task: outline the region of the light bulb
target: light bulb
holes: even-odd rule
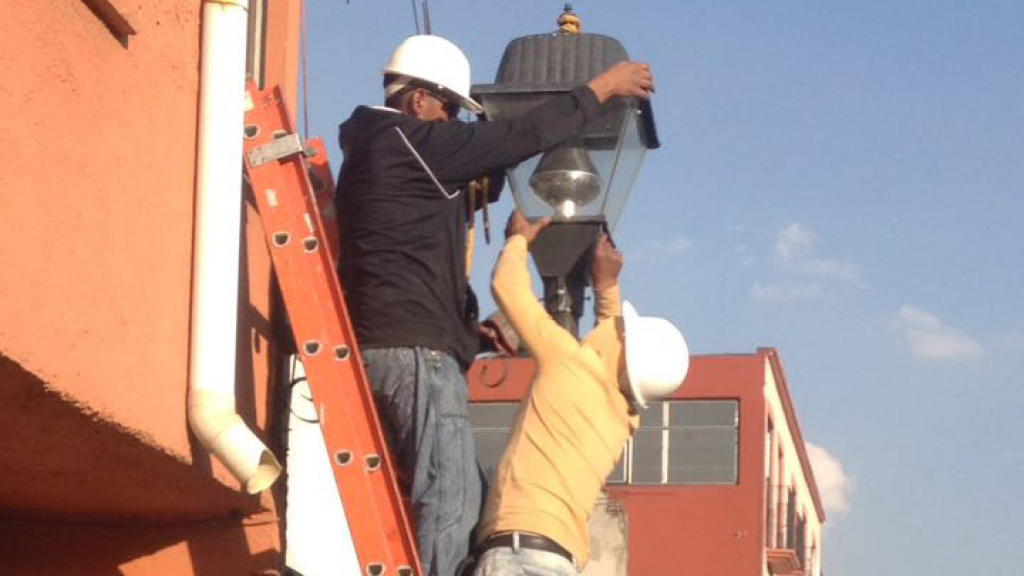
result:
[[[561,216],[566,219],[571,219],[576,213],[576,204],[573,200],[569,199],[565,199],[559,206],[558,210]]]

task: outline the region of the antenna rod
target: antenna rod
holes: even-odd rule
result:
[[[411,0],[411,3],[414,16],[415,28],[417,34],[421,33],[420,32],[419,13],[416,4],[416,0]]]
[[[428,34],[432,34],[429,5],[429,0],[424,0],[422,4],[423,8],[424,25],[425,33]]]

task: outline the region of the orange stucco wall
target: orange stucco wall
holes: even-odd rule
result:
[[[266,514],[260,516],[209,521],[185,525],[141,525],[126,523],[66,523],[62,524],[0,520],[0,551],[4,556],[0,564],[7,576],[167,576],[251,575],[268,576],[281,574],[280,547],[274,515]]]
[[[296,24],[302,19],[302,2],[271,0],[267,7],[269,21],[278,24],[267,29],[267,44],[275,48],[266,55],[265,75],[268,86],[280,83],[285,100],[293,111],[299,109],[298,90],[298,82],[301,44],[301,36],[297,32]],[[293,123],[297,123],[298,118],[293,115]]]
[[[187,457],[192,450],[185,423],[200,32],[202,3],[196,0],[117,0],[113,3],[138,32],[124,46],[82,1],[11,0],[4,8],[5,34],[0,37],[0,52],[5,80],[0,84],[0,105],[5,112],[5,137],[0,143],[8,168],[0,172],[4,204],[0,224],[14,238],[0,244],[0,352],[42,380],[50,388],[169,451]],[[262,423],[266,422],[270,353],[270,266],[257,213],[247,205],[242,314],[239,347],[240,412]],[[296,83],[298,1],[271,3],[267,82],[283,84],[294,95]]]
[[[107,417],[145,434],[155,443],[187,455],[189,446],[184,423],[194,172],[200,5],[192,0],[120,0],[116,2],[138,31],[125,48],[81,1],[14,0],[4,4],[5,33],[0,38],[4,75],[0,106],[5,112],[3,191],[5,208],[0,213],[0,227],[17,238],[1,244],[4,273],[0,277],[0,351],[54,387]]]
[[[82,0],[6,0],[3,7],[4,34],[0,36],[0,109],[5,110],[0,150],[6,168],[0,171],[0,227],[8,236],[0,245],[0,424],[0,468],[9,471],[0,478],[0,562],[11,574],[133,574],[260,573],[280,566],[280,515],[272,493],[252,497],[236,492],[237,482],[189,435],[186,411],[196,138],[202,1],[198,0],[110,0],[137,32],[123,43]],[[264,436],[271,423],[274,347],[271,326],[271,269],[258,215],[246,204],[241,292],[237,391],[239,413]],[[268,46],[267,80],[295,94],[299,0],[278,0],[269,14],[268,37],[282,47]]]

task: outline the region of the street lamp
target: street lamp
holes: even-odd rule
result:
[[[614,231],[647,150],[659,147],[650,101],[636,98],[615,98],[604,104],[602,114],[586,123],[580,136],[525,161],[508,171],[508,178],[517,207],[528,220],[551,216],[552,222],[530,247],[544,286],[546,308],[561,325],[578,335],[578,320],[582,314],[584,290],[588,282],[589,252],[602,230]],[[473,86],[472,95],[485,108],[485,119],[502,120],[518,117],[555,95],[565,93],[586,82],[628,56],[620,41],[605,35],[580,33],[579,19],[567,4],[556,32],[515,38],[506,47],[494,84]]]

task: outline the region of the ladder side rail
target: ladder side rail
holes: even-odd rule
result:
[[[329,164],[329,157],[323,138],[314,138],[305,141],[306,150],[312,152],[306,159],[312,187],[323,226],[322,230],[334,264],[340,260],[340,234],[339,222],[334,201],[335,195],[335,180]]]
[[[412,528],[398,486],[393,462],[382,430],[335,269],[334,258],[325,239],[325,229],[311,184],[303,153],[279,160],[256,164],[253,153],[275,142],[275,133],[286,136],[294,133],[278,88],[261,92],[250,86],[253,105],[246,115],[246,167],[265,229],[273,263],[317,410],[333,470],[359,560],[367,576],[392,575],[421,575]]]

